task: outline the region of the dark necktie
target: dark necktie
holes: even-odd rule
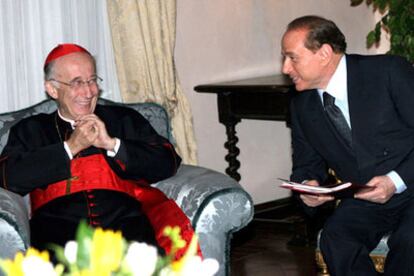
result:
[[[341,137],[345,138],[344,139],[348,144],[350,147],[352,144],[352,139],[351,130],[343,114],[339,108],[334,104],[335,100],[335,98],[328,93],[324,91],[323,96],[324,107],[328,117],[337,130]]]

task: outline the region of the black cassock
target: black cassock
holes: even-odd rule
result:
[[[84,219],[92,226],[106,229],[121,230],[125,239],[143,241],[157,246],[154,236],[154,232],[147,218],[142,212],[140,202],[126,194],[120,192],[105,190],[86,190],[58,198],[42,206],[33,213],[30,220],[32,246],[42,250],[48,242],[63,245],[66,241],[74,239],[76,230],[80,220]],[[38,188],[46,189],[47,185],[71,178],[70,160],[64,148],[63,143],[70,135],[72,131],[70,124],[64,121],[55,112],[51,114],[39,114],[23,120],[11,128],[8,141],[2,153],[3,162],[0,180],[2,187],[17,193],[24,195]],[[151,184],[174,175],[181,161],[168,140],[157,134],[146,119],[137,112],[129,108],[116,106],[102,106],[98,105],[94,113],[105,123],[109,136],[119,138],[121,145],[115,157],[109,157],[105,150],[91,147],[79,153],[75,158],[97,154],[102,154],[113,171],[122,179],[135,180],[145,180]]]

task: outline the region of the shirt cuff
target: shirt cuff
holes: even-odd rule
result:
[[[396,192],[397,194],[401,193],[407,189],[407,187],[403,180],[402,179],[397,172],[393,171],[390,172],[386,175],[389,177],[390,177],[394,184],[396,188]]]
[[[63,141],[65,151],[66,151],[69,158],[71,161],[73,158],[73,156],[69,147],[66,141],[64,143]]]
[[[112,157],[113,157],[117,154],[120,147],[121,141],[120,143],[120,139],[116,138],[115,137],[116,144],[115,142],[114,150],[112,151],[108,150],[107,152],[107,156]]]

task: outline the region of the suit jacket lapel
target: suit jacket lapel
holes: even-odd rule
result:
[[[310,122],[315,129],[320,129],[325,132],[327,130],[328,125],[327,127],[328,122],[326,116],[325,117],[323,106],[317,91],[315,90],[313,90],[306,93],[309,93],[308,102],[305,104],[310,107],[308,117],[309,115]],[[322,133],[325,135],[323,135],[325,138],[326,133]]]

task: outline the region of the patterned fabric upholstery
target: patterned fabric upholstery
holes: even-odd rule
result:
[[[11,258],[18,251],[27,249],[29,242],[29,225],[28,214],[29,214],[26,203],[22,197],[16,194],[0,188],[0,248],[1,246],[0,254],[0,258]]]
[[[232,234],[247,225],[253,217],[253,203],[251,198],[237,182],[226,175],[203,167],[186,165],[181,165],[176,175],[154,185],[164,192],[167,196],[174,199],[190,219],[199,237],[201,247],[204,257],[217,259],[220,264],[220,269],[217,275],[229,275],[229,263],[230,241]],[[27,199],[0,188],[0,242],[1,246],[0,257],[11,257],[18,251],[27,249],[29,245],[28,203]],[[57,109],[53,100],[47,100],[28,108],[8,113],[0,114],[0,153],[6,143],[10,127],[23,118],[39,113],[50,113]],[[162,107],[153,103],[138,103],[134,104],[121,104],[136,110],[146,117],[159,134],[174,142],[171,133],[168,115]],[[100,99],[100,104],[120,104],[108,100]]]
[[[220,269],[218,275],[229,275],[229,265],[230,241],[232,234],[245,226],[252,219],[253,213],[252,201],[250,197],[241,187],[236,181],[226,175],[201,167],[186,165],[182,165],[179,169],[178,173],[173,177],[157,183],[156,186],[168,196],[175,199],[177,203],[183,210],[190,219],[198,235],[201,247],[204,257],[209,257],[217,259],[220,264]]]
[[[381,255],[385,257],[387,254],[389,250],[388,244],[387,243],[389,236],[390,235],[386,235],[382,237],[382,238],[374,250],[372,250],[370,254],[373,255]]]

